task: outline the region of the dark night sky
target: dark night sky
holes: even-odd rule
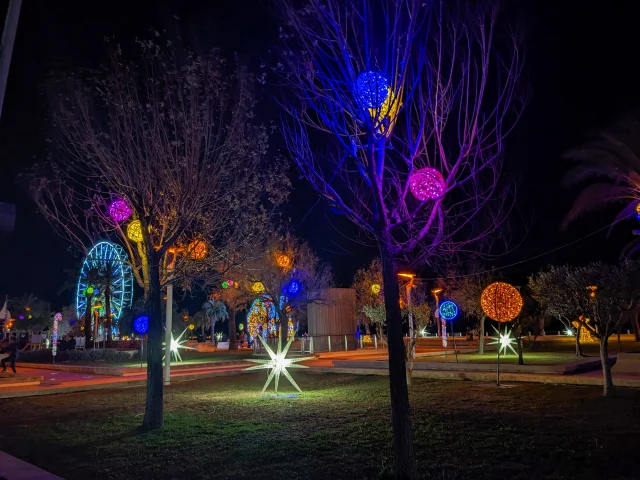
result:
[[[39,87],[48,71],[56,67],[94,67],[102,61],[104,53],[103,38],[112,37],[123,43],[144,35],[150,27],[179,29],[180,35],[198,39],[204,47],[220,46],[228,54],[238,53],[246,64],[256,67],[277,39],[277,26],[264,6],[267,0],[201,1],[191,0],[83,2],[75,1],[28,0],[24,2],[0,127],[0,201],[16,202],[19,214],[13,234],[0,234],[0,294],[18,295],[27,291],[57,303],[71,303],[71,297],[57,297],[56,292],[65,279],[62,270],[77,263],[64,240],[57,238],[16,183],[15,177],[42,154],[47,125],[44,106],[39,96]],[[512,264],[561,246],[609,223],[613,217],[606,212],[577,223],[565,232],[558,232],[559,223],[569,207],[574,193],[561,190],[559,183],[567,166],[560,159],[561,153],[580,142],[586,131],[606,125],[618,115],[639,108],[640,91],[635,73],[640,46],[635,33],[640,12],[640,5],[624,1],[595,2],[545,0],[520,2],[528,30],[527,64],[532,90],[531,102],[516,132],[509,138],[506,155],[508,170],[519,179],[518,208],[523,217],[533,218],[529,233],[516,250],[496,261],[500,265]],[[289,213],[299,235],[308,240],[324,260],[332,263],[339,284],[348,284],[356,268],[367,262],[372,253],[344,240],[331,225],[337,221],[322,202],[300,223],[317,199],[302,180],[296,181]],[[572,246],[508,269],[517,278],[547,263],[582,263],[595,260],[616,261],[621,246],[629,239],[629,225],[621,225],[608,240],[603,232]],[[8,0],[0,0],[0,11],[4,14]],[[514,228],[522,241],[522,227]]]

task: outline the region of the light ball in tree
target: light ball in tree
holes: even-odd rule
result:
[[[253,292],[258,294],[264,292],[265,288],[263,283],[261,282],[254,282],[252,286],[252,288]]]
[[[118,223],[122,222],[126,220],[132,216],[132,212],[126,201],[122,199],[119,199],[112,201],[108,208],[109,215]]]
[[[225,289],[229,288],[229,283],[227,281],[223,281],[221,286],[222,286],[223,289]]]
[[[301,285],[299,281],[295,279],[292,279],[289,283],[289,284],[287,288],[287,292],[291,295],[296,295],[300,290],[301,289]]]
[[[504,282],[494,282],[485,288],[481,296],[481,306],[485,314],[490,318],[499,322],[508,322],[516,318],[519,314],[523,306],[523,300],[519,291],[513,286]]]
[[[450,321],[456,318],[458,314],[459,310],[457,305],[452,301],[448,300],[439,305],[439,316],[446,321]]]
[[[187,248],[192,259],[197,260],[201,260],[205,258],[208,252],[207,243],[203,240],[195,240],[190,242]]]
[[[95,290],[93,286],[88,286],[85,291],[87,295],[93,295],[95,292]]]
[[[371,291],[374,295],[378,295],[380,293],[381,289],[381,285],[376,283],[371,285]]]
[[[129,239],[137,243],[142,242],[143,240],[141,221],[137,220],[133,220],[127,227],[127,235]]]
[[[355,90],[357,101],[363,107],[369,109],[378,109],[383,105],[389,95],[390,91],[389,83],[387,78],[382,72],[376,71],[368,71],[360,74],[356,81]]]
[[[442,197],[445,192],[445,180],[441,173],[436,169],[429,167],[425,167],[414,172],[410,175],[409,182],[410,191],[418,200],[423,201],[435,200]]]
[[[133,326],[133,330],[139,335],[145,335],[148,331],[149,325],[149,321],[148,316],[142,315],[134,319]]]
[[[287,271],[291,268],[292,264],[292,261],[290,256],[282,252],[277,252],[275,256],[275,262],[278,267],[285,271]]]

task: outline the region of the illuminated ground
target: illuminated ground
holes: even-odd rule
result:
[[[0,449],[68,479],[104,478],[115,479],[152,478],[156,480],[180,478],[279,479],[340,479],[387,478],[389,471],[390,440],[388,378],[306,373],[296,371],[296,377],[305,395],[290,399],[260,399],[257,394],[265,381],[265,373],[196,381],[173,385],[166,395],[166,428],[146,435],[135,430],[142,420],[144,390],[139,388],[1,401]],[[621,390],[619,398],[602,399],[600,388],[522,384],[512,388],[498,389],[488,384],[416,381],[411,392],[420,472],[427,479],[636,478],[638,474],[636,458],[640,435],[640,390]]]

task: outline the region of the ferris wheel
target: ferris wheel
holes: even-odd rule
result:
[[[82,318],[85,314],[87,306],[87,295],[92,294],[95,298],[104,295],[104,283],[110,279],[111,292],[110,299],[112,319],[118,320],[126,309],[131,306],[133,294],[133,278],[131,268],[127,262],[128,256],[119,245],[105,241],[100,241],[92,247],[82,265],[77,287],[76,306],[78,318]]]

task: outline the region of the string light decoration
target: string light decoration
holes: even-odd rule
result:
[[[451,321],[457,317],[459,310],[457,305],[453,301],[447,300],[440,305],[439,309],[439,313],[440,317],[447,321]]]
[[[185,345],[188,339],[181,340],[182,338],[189,328],[185,328],[178,338],[174,340],[173,333],[171,333],[171,337],[170,350],[173,355],[173,360],[176,361],[183,362],[182,358],[180,354],[180,350],[195,350],[195,348],[191,347]],[[166,344],[166,342],[163,342],[163,351]],[[165,358],[163,355],[163,360]]]
[[[288,372],[286,368],[309,368],[298,363],[316,358],[314,357],[285,358],[294,339],[292,336],[283,350],[280,342],[278,342],[277,353],[272,350],[262,337],[258,337],[260,341],[270,357],[268,360],[260,359],[247,359],[247,361],[258,364],[254,366],[246,368],[245,371],[264,369],[270,370],[267,380],[261,392],[261,396],[275,378],[275,392],[277,396],[279,383],[280,375],[284,375],[298,392],[302,393],[301,389]]]
[[[517,354],[516,350],[513,347],[513,343],[515,342],[515,338],[511,337],[511,333],[512,329],[509,329],[505,326],[504,334],[499,331],[494,325],[493,327],[498,337],[492,337],[493,342],[489,343],[489,345],[499,345],[499,354],[507,354],[509,348],[516,356]]]
[[[108,208],[109,214],[115,222],[120,223],[126,220],[132,216],[132,212],[126,201],[122,199],[119,199],[112,201]]]
[[[480,299],[482,309],[487,316],[492,319],[501,323],[511,321],[517,317],[522,309],[523,303],[522,297],[519,291],[513,286],[504,282],[494,282],[485,288]]]
[[[572,321],[572,325],[576,330],[577,333],[579,330],[579,342],[591,342],[595,340],[590,331],[587,327],[583,326],[583,324],[577,321]],[[590,323],[590,319],[588,317],[585,321],[585,323]],[[581,315],[581,319],[583,318]]]
[[[378,295],[380,293],[381,289],[381,285],[376,283],[371,285],[371,291],[374,295]]]
[[[187,247],[189,252],[192,259],[197,260],[201,260],[205,258],[208,252],[208,248],[206,242],[203,240],[193,240]]]
[[[148,332],[149,324],[149,320],[148,316],[141,315],[134,319],[133,326],[133,330],[139,335],[143,335]]]
[[[275,256],[275,261],[276,265],[284,271],[286,272],[287,271],[291,268],[292,264],[292,260],[290,256],[282,252],[277,252]]]
[[[127,235],[129,239],[137,243],[143,242],[142,228],[140,220],[135,220],[130,222],[127,228]]]
[[[378,109],[382,106],[389,96],[390,90],[388,79],[384,74],[378,71],[368,71],[360,74],[356,81],[355,92],[358,103],[363,107],[369,109]]]
[[[255,293],[259,294],[263,292],[264,292],[265,288],[263,283],[258,281],[259,282],[254,282],[252,286],[252,291]]]
[[[418,200],[423,201],[435,200],[441,198],[445,192],[445,181],[443,176],[438,170],[429,167],[425,167],[414,172],[410,175],[409,182],[410,191]]]
[[[58,327],[58,325],[61,320],[62,322],[62,314],[59,312],[54,315],[53,329],[52,332],[52,355],[54,358],[54,363],[55,361],[55,357],[57,353]]]

